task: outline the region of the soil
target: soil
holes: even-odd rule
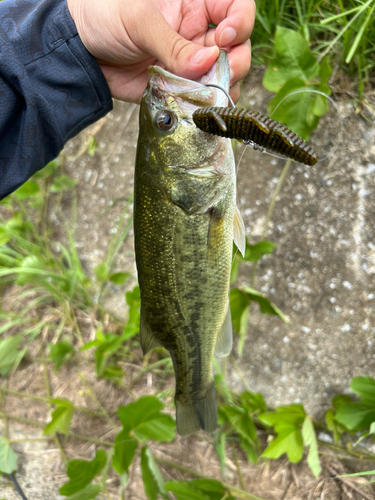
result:
[[[255,392],[261,392],[270,407],[300,401],[310,415],[321,417],[335,394],[348,392],[350,381],[356,375],[375,376],[375,207],[375,126],[362,118],[351,101],[339,101],[338,105],[343,126],[340,142],[329,158],[310,167],[292,163],[282,188],[265,238],[277,244],[275,251],[260,261],[254,286],[269,297],[291,319],[288,325],[276,317],[260,313],[257,305],[252,306],[243,358],[238,359],[235,348],[234,352],[243,377],[239,376],[229,360],[227,366],[227,385],[238,393],[245,389],[244,382]],[[132,192],[137,133],[137,108],[133,105],[117,102],[112,113],[67,144],[63,158],[66,173],[78,181],[76,247],[88,274],[105,258],[109,243]],[[333,479],[339,474],[358,470],[358,463],[332,454],[322,447],[322,475],[315,480],[304,461],[293,465],[285,459],[252,465],[240,454],[237,458],[228,444],[228,461],[222,477],[211,437],[199,434],[185,439],[179,437],[170,444],[155,444],[152,449],[155,455],[242,488],[267,500],[358,499],[375,498],[371,485],[360,489],[365,481],[361,479]],[[29,500],[61,499],[57,489],[66,481],[65,467],[57,442],[42,434],[42,430],[15,420],[8,420],[11,439],[36,439],[13,444],[19,458],[18,481]],[[285,161],[248,148],[244,152],[238,171],[238,198],[249,242],[256,243],[262,234],[270,202]],[[130,394],[103,379],[96,379],[94,366],[83,358],[80,364],[69,364],[56,373],[49,371],[51,390],[54,397],[67,397],[77,405],[99,411],[98,401],[110,412],[132,400]],[[25,361],[9,380],[7,389],[47,397],[42,365]],[[44,402],[6,395],[5,408],[9,415],[38,422],[41,428],[45,426],[50,407]],[[71,432],[96,439],[111,440],[115,431],[106,419],[75,413]],[[245,81],[241,106],[264,111],[269,96],[261,84],[261,74],[255,72]],[[337,115],[332,111],[311,141],[329,152],[339,135]],[[67,458],[93,458],[98,445],[76,439],[60,437]],[[130,271],[135,278],[126,287],[134,286],[136,274],[131,230],[116,261],[116,271]],[[126,315],[124,287],[114,285],[106,296],[106,309],[119,319]],[[126,499],[146,499],[141,484],[139,463],[134,461],[125,494]],[[156,377],[146,374],[138,380],[134,389],[138,395],[155,393]],[[63,199],[63,213],[56,216],[55,225],[57,234],[62,223],[61,215],[70,216],[72,209],[72,194]],[[17,493],[0,478],[0,499],[19,500]],[[165,479],[181,479],[189,477],[171,467],[160,466]],[[242,264],[238,282],[251,285],[251,264]],[[109,492],[113,500],[119,498],[118,476],[108,477]],[[125,368],[128,383],[143,364],[140,351],[139,363]],[[93,134],[98,142],[96,153],[92,158],[86,151],[88,139]],[[163,388],[173,394],[173,378],[168,378]],[[30,356],[38,356],[40,346],[38,342]],[[95,330],[93,324],[87,326],[87,335],[92,335]],[[243,145],[235,150],[238,161],[243,151]],[[131,216],[131,206],[126,219]]]

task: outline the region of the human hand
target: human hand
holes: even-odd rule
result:
[[[147,83],[147,67],[156,64],[179,76],[195,80],[204,75],[210,68],[218,57],[219,47],[228,50],[231,75],[231,96],[235,102],[239,97],[239,86],[237,82],[243,78],[250,69],[251,51],[249,37],[252,31],[255,17],[255,0],[108,0],[104,3],[100,0],[67,0],[69,10],[77,28],[78,33],[87,50],[95,57],[107,81],[112,96],[118,99],[133,102],[139,102]],[[210,22],[218,26],[215,28],[209,27]]]

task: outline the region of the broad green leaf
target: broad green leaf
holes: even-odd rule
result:
[[[235,288],[230,291],[229,298],[230,304],[231,316],[234,328],[236,332],[240,331],[243,324],[244,323],[243,316],[245,316],[247,321],[249,302],[246,295],[240,288]]]
[[[342,394],[337,394],[332,400],[332,406],[336,409],[338,409],[342,404],[351,402],[352,400],[351,396]]]
[[[315,58],[310,51],[307,42],[300,34],[295,31],[281,27],[277,27],[275,37],[275,43],[276,57],[269,62],[263,81],[264,87],[271,91],[276,92],[289,80],[293,78],[298,78],[306,82],[310,81],[319,73],[319,66]]]
[[[123,285],[131,275],[131,273],[127,272],[119,272],[117,273],[111,274],[108,279],[112,282],[118,285]]]
[[[231,426],[240,437],[240,444],[248,456],[248,458],[251,462],[256,463],[258,457],[256,452],[256,448],[259,444],[255,426],[247,411],[240,407],[236,406],[223,405],[219,407],[219,411],[227,422],[229,422]]]
[[[65,362],[71,359],[75,352],[73,347],[70,342],[66,341],[62,341],[55,344],[49,344],[50,355],[50,359],[54,364],[54,368],[56,372]]]
[[[249,461],[252,463],[256,464],[258,461],[258,454],[256,450],[254,445],[248,440],[242,437],[240,437],[240,445],[247,455]]]
[[[140,439],[153,439],[161,441],[171,441],[175,435],[175,421],[168,415],[160,413],[164,406],[156,397],[150,396],[143,396],[136,401],[125,406],[120,407],[118,413],[125,432],[130,432],[133,428]]]
[[[68,496],[66,500],[92,500],[96,499],[98,494],[100,493],[102,489],[100,485],[88,485],[83,489],[72,495]]]
[[[95,457],[92,461],[81,460],[75,459],[68,461],[67,470],[67,476],[69,477],[70,481],[63,485],[59,490],[60,494],[67,496],[72,495],[77,492],[83,490],[88,485],[89,485],[96,475],[102,470],[106,463],[106,454],[104,450],[98,450]]]
[[[94,268],[94,272],[98,281],[103,282],[107,280],[108,278],[108,271],[107,266],[105,262],[101,262],[99,265]]]
[[[261,241],[253,245],[246,243],[245,255],[243,260],[252,262],[260,260],[264,255],[272,253],[276,245],[275,243],[268,241]]]
[[[128,433],[122,430],[116,437],[115,442],[115,450],[112,463],[114,468],[119,474],[128,473],[128,469],[134,457],[138,444],[135,439],[130,437]]]
[[[289,460],[294,463],[301,460],[303,453],[303,444],[301,432],[298,427],[292,424],[284,424],[280,432],[271,442],[261,456],[266,458],[270,458],[274,459],[278,458],[285,453],[287,454]]]
[[[0,436],[0,472],[10,474],[17,470],[17,461],[18,459],[16,453],[12,449],[10,445],[8,440]]]
[[[54,178],[52,185],[50,187],[50,192],[53,193],[64,192],[62,191],[71,190],[77,183],[77,181],[63,174],[63,175]]]
[[[22,200],[35,197],[40,191],[39,185],[34,181],[28,181],[16,190],[13,194],[18,200]]]
[[[269,314],[276,315],[286,323],[289,323],[289,320],[286,315],[283,314],[281,310],[266,297],[259,292],[252,288],[247,286],[242,286],[241,288],[246,295],[249,301],[254,301],[258,303],[260,307],[261,312]]]
[[[295,78],[287,81],[280,90],[268,104],[267,108],[268,112],[272,118],[283,123],[306,141],[318,123],[318,118],[311,112],[317,95],[317,94],[310,91],[317,88],[313,86],[307,87],[301,79]]]
[[[198,479],[194,480],[191,480],[190,483],[191,484],[199,489],[208,495],[211,500],[223,500],[224,498],[227,500],[235,500],[233,496],[227,491],[222,483],[216,480],[212,479]]]
[[[115,381],[120,379],[124,376],[124,372],[123,371],[119,366],[115,365],[107,365],[101,376],[106,379],[109,379]]]
[[[278,426],[284,423],[290,424],[296,426],[301,425],[305,419],[306,414],[302,405],[300,404],[291,404],[277,407],[273,412],[267,412],[263,413],[258,417],[261,422],[267,425],[274,426],[276,431],[278,431]]]
[[[307,458],[307,462],[309,466],[315,477],[319,476],[321,472],[321,467],[320,463],[316,436],[314,427],[312,422],[309,416],[306,416],[302,426],[302,437],[304,445],[309,447],[309,450]]]
[[[71,422],[74,412],[74,406],[69,401],[65,400],[60,401],[56,399],[52,401],[59,406],[54,410],[52,414],[51,421],[47,425],[44,430],[44,434],[53,434],[59,431],[66,435],[69,431]]]
[[[344,425],[347,429],[352,431],[368,429],[373,422],[375,422],[375,404],[370,405],[365,403],[353,402],[349,403],[344,403],[340,405],[335,416],[335,420]]]
[[[263,397],[261,393],[254,393],[248,391],[241,393],[241,402],[243,407],[251,412],[261,411],[262,412],[266,412],[267,408],[266,404]]]
[[[177,498],[177,500],[211,500],[208,494],[193,484],[192,481],[169,481],[165,483],[165,489],[172,492]]]
[[[0,375],[5,376],[16,369],[26,352],[26,349],[18,350],[19,345],[22,341],[22,335],[15,335],[0,341]]]
[[[364,377],[356,377],[352,379],[350,386],[353,392],[360,396],[362,403],[366,403],[371,404],[375,407],[375,379],[366,376]]]
[[[144,490],[147,497],[151,500],[157,500],[159,495],[166,500],[168,500],[168,496],[164,486],[164,481],[157,465],[148,447],[143,447],[141,453],[141,469],[143,482],[144,486]]]

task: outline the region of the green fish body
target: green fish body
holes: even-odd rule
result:
[[[200,83],[177,77],[152,65],[149,69],[149,81],[141,102],[140,125],[135,173],[134,226],[136,259],[141,295],[141,342],[144,354],[157,345],[161,345],[171,353],[176,377],[176,391],[175,395],[177,430],[182,435],[188,435],[201,429],[211,433],[217,426],[217,408],[215,386],[212,371],[212,360],[214,353],[220,356],[228,355],[232,345],[232,330],[228,297],[233,237],[243,252],[245,242],[242,221],[236,210],[236,181],[234,159],[229,139],[213,136],[198,129],[193,123],[192,114],[198,107],[213,105],[226,105],[227,99],[224,93]],[[219,85],[229,91],[229,67],[226,53],[221,51],[218,61],[202,81]]]

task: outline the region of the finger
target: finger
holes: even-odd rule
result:
[[[252,32],[254,24],[256,8],[254,0],[209,0],[208,5],[208,10],[212,20],[217,26],[215,34],[215,43],[220,47],[228,47],[243,43],[249,38]]]
[[[195,79],[203,75],[212,67],[218,56],[219,50],[217,46],[205,47],[193,43],[180,36],[168,23],[158,8],[152,2],[142,1],[137,3],[137,11],[135,16],[133,16],[132,25],[128,31],[132,34],[132,40],[140,49],[156,58],[170,71],[175,74],[186,78]],[[138,19],[142,19],[141,24]]]
[[[229,92],[231,97],[235,104],[237,103],[240,97],[240,85],[241,84],[237,83],[231,87]]]
[[[251,47],[250,40],[248,40],[242,44],[236,46],[228,49],[228,55],[230,70],[230,82],[232,86],[244,78],[248,73],[250,68],[251,58]]]

